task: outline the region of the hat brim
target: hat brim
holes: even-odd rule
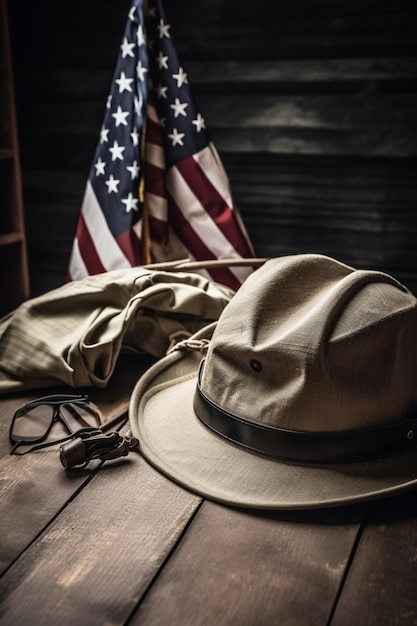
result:
[[[285,462],[251,452],[230,442],[208,429],[194,413],[193,402],[198,368],[202,355],[199,351],[185,351],[177,350],[165,357],[152,366],[138,382],[133,392],[129,409],[130,426],[133,434],[139,441],[142,454],[154,466],[172,480],[195,493],[222,503],[236,506],[263,509],[307,509],[345,505],[386,496],[417,487],[417,454],[413,449],[389,457],[352,464],[326,465],[301,465]],[[213,325],[197,333],[194,338],[209,338],[213,329]]]

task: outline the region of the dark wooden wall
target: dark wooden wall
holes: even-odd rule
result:
[[[407,0],[250,0],[166,0],[165,7],[179,52],[203,114],[231,179],[232,190],[259,256],[321,251],[358,267],[381,269],[397,276],[417,293],[417,2]],[[97,139],[130,0],[75,0],[62,6],[51,0],[39,0],[35,3],[10,2],[26,214],[33,293],[39,293],[63,282],[84,187]]]

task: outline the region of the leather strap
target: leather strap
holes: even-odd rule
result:
[[[353,462],[380,457],[396,453],[417,442],[417,418],[407,419],[375,429],[369,429],[338,432],[306,432],[294,431],[267,426],[247,420],[224,410],[209,399],[201,389],[201,379],[205,360],[200,365],[194,400],[194,410],[199,419],[207,426],[221,436],[233,442],[256,452],[282,459],[302,463],[336,463]]]

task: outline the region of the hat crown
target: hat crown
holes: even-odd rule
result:
[[[322,255],[296,255],[271,260],[249,277],[221,315],[208,352],[201,385],[203,391],[209,399],[224,410],[249,421],[278,428],[309,432],[339,431],[370,428],[388,423],[403,416],[415,402],[413,385],[410,379],[416,346],[415,333],[417,301],[407,289],[391,277],[380,272],[357,270]]]
[[[248,278],[221,314],[213,333],[213,326],[207,327],[191,339],[194,346],[212,338],[204,360],[196,349],[177,349],[156,363],[137,383],[129,409],[132,431],[147,459],[182,486],[224,503],[257,508],[307,508],[340,505],[380,497],[417,487],[417,417],[415,410],[416,298],[404,287],[383,273],[357,271],[332,259],[316,255],[301,255],[271,260]]]

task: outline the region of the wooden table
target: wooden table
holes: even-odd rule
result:
[[[245,626],[280,625],[384,626],[417,624],[417,501],[415,493],[358,507],[305,513],[254,512],[221,506],[185,491],[154,470],[137,452],[92,470],[69,474],[62,469],[56,447],[22,456],[9,456],[8,430],[14,410],[37,393],[5,396],[0,402],[0,513],[1,539],[0,624],[108,625],[129,624],[190,626],[231,625]],[[126,411],[131,391],[144,363],[131,358],[122,360],[108,389],[90,391],[90,395],[110,418]]]

